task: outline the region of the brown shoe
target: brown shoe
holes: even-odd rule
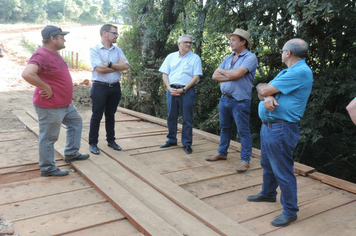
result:
[[[211,161],[226,160],[227,158],[227,156],[219,155],[221,154],[217,153],[212,156],[205,159],[207,161]]]
[[[247,162],[241,161],[240,165],[237,167],[236,171],[241,172],[242,172],[246,171],[249,167],[249,163]]]

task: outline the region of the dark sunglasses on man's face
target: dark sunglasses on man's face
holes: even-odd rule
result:
[[[115,32],[109,31],[106,32],[111,33],[115,35],[116,36],[120,35],[119,34]]]

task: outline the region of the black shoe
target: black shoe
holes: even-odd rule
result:
[[[108,141],[108,146],[114,149],[115,150],[120,151],[123,149],[114,141],[113,141],[109,143]]]
[[[288,226],[291,223],[297,220],[297,215],[290,217],[285,216],[281,214],[280,216],[275,219],[271,222],[272,225],[278,227]]]
[[[187,154],[191,154],[193,150],[192,150],[191,146],[184,146],[184,150]]]
[[[259,194],[257,195],[255,195],[247,197],[247,200],[253,202],[276,202],[276,197],[265,197]]]
[[[89,148],[91,153],[95,154],[96,155],[100,154],[100,152],[96,144],[91,144]]]
[[[54,176],[55,177],[59,177],[68,175],[68,171],[62,170],[61,170],[57,168],[57,170],[49,172],[42,172],[41,170],[41,176],[46,177]]]
[[[176,143],[171,143],[167,141],[165,143],[160,146],[160,148],[164,148],[172,146],[176,146],[178,144]]]
[[[64,160],[67,164],[68,163],[75,161],[80,161],[88,159],[90,156],[89,154],[83,153],[76,157],[67,156],[66,155]]]

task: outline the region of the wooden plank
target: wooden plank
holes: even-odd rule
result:
[[[0,155],[0,173],[6,172],[7,167],[8,168],[17,168],[22,166],[31,165],[36,165],[38,166],[39,157],[38,156],[38,150],[27,150],[23,148],[19,148],[19,151],[15,153],[9,153],[6,155]],[[63,158],[55,152],[55,161],[59,161],[63,160]],[[11,156],[11,158],[8,157]]]
[[[89,160],[81,162],[75,162],[71,164],[77,168],[77,169],[86,179],[89,182],[101,193],[124,215],[138,228],[146,235],[180,235],[179,231],[178,231],[170,225],[164,220],[159,217],[151,210],[134,197],[121,186],[115,182],[115,181],[91,162],[91,158]],[[64,156],[65,136],[64,132],[60,132],[59,138],[55,145],[56,150]],[[23,120],[28,120],[24,117],[22,117]],[[96,157],[104,156],[102,154]]]
[[[21,235],[35,235],[37,236],[60,235],[83,229],[97,225],[108,223],[119,220],[124,219],[123,215],[114,208],[107,202],[72,209],[61,212],[50,214],[28,219],[15,222],[13,225],[15,228],[17,233]]]
[[[251,187],[261,185],[263,181],[262,179],[263,169],[258,169],[256,170],[250,171],[243,173],[239,174],[235,174],[218,178],[211,179],[201,182],[194,183],[182,186],[182,188],[197,197],[203,199],[226,193]]]
[[[149,208],[131,194],[114,180],[95,165],[89,160],[87,161],[73,163],[76,167],[96,189],[100,192],[125,216],[142,232],[146,235],[162,236],[169,235],[180,235],[182,234],[157,215]]]
[[[301,175],[306,176],[311,173],[315,171],[315,168],[305,165],[300,163],[294,162],[294,172]]]
[[[176,197],[182,198],[179,204],[182,208],[194,215],[215,230],[222,233],[222,235],[236,235],[242,233],[245,235],[254,235],[253,233],[247,230],[228,218],[227,218],[215,211],[207,205],[202,202],[178,187],[159,175],[157,176],[156,172],[152,171],[140,163],[134,162],[131,166],[131,170],[133,168],[137,170],[141,170],[140,174],[146,175],[145,178],[149,177],[148,180],[153,187],[152,181],[153,179],[156,184],[159,183],[162,190],[165,188],[168,192],[171,200],[173,196]],[[126,162],[132,162],[134,159],[127,155],[123,159],[124,152],[120,152],[120,160],[126,159]],[[111,152],[112,155],[116,155],[119,153],[109,148],[106,152]],[[90,161],[80,162],[79,161],[78,165],[87,165]],[[134,223],[134,219],[129,219]],[[141,228],[141,230],[146,229],[146,227]],[[156,186],[155,187],[157,189],[161,189]],[[90,170],[88,174],[91,174]],[[202,203],[205,206],[201,206]],[[116,198],[117,194],[114,195]],[[175,201],[177,205],[177,203],[179,202]],[[226,234],[222,232],[227,232]],[[104,182],[107,184],[107,181]],[[108,191],[104,191],[105,193]],[[133,172],[137,173],[136,171]],[[139,226],[138,224],[135,225]]]
[[[105,155],[101,155],[91,160],[95,165],[100,168],[102,172],[107,173],[110,177],[112,179],[134,196],[141,202],[147,206],[155,213],[183,234],[190,235],[219,235],[204,225],[204,224],[172,202],[163,195],[131,173],[123,167],[117,162]],[[105,146],[102,150],[110,149]]]
[[[67,234],[64,236],[86,236],[84,235],[91,236],[101,235],[106,236],[142,236],[142,234],[127,220],[122,220],[118,221],[102,225],[90,228]]]
[[[128,169],[137,176],[163,194],[169,199],[186,211],[193,215],[207,225],[222,235],[234,236],[235,235],[256,235],[213,208],[203,202],[179,187],[153,170],[149,168],[140,162],[123,152],[121,152],[119,156],[115,150],[105,148],[105,152]],[[104,146],[99,145],[100,148],[104,148]]]
[[[151,146],[138,148],[129,150],[126,150],[124,151],[130,155],[136,155],[148,153],[151,155],[151,153],[156,152],[163,152],[168,150],[177,149],[182,149],[181,143],[180,145],[179,143],[177,144],[179,145],[168,148],[160,148],[160,145],[164,143],[160,143],[159,145],[155,146]],[[209,147],[209,149],[215,149],[214,145],[211,144],[211,142],[206,140],[193,137],[193,146],[192,144],[193,153],[197,153],[199,152],[206,151],[203,145],[208,145]]]
[[[150,121],[161,125],[166,126],[166,120],[148,115],[120,107],[118,107],[118,111],[127,114],[137,117],[141,118],[141,119]],[[219,144],[220,140],[220,137],[216,135],[200,130],[193,128],[193,135],[201,137]],[[241,151],[241,144],[235,141],[231,140],[230,144],[230,148],[233,148],[239,151]],[[252,157],[260,157],[261,153],[259,149],[252,148]],[[181,130],[182,126],[181,124],[178,124],[178,129]]]
[[[38,160],[37,163],[33,163],[20,165],[16,166],[1,168],[0,169],[0,175],[11,174],[17,174],[31,171],[35,171],[40,169],[38,165]],[[57,154],[54,156],[58,158],[54,158],[57,160],[56,165],[59,167],[69,165],[63,161],[61,157]],[[0,159],[2,162],[1,158]]]
[[[284,228],[281,228],[265,235],[270,236],[286,236],[284,235],[293,236],[317,235],[320,236],[337,236],[335,235],[344,236],[354,236],[356,231],[356,202],[352,202],[350,203],[330,210],[303,220]]]
[[[319,235],[320,236],[336,236],[340,235],[345,236],[354,236],[356,231],[356,220],[352,221],[347,224],[343,223],[345,224],[340,225],[337,227],[324,233]],[[340,219],[335,219],[335,221],[338,221]],[[324,221],[328,221],[328,219],[327,219]],[[354,216],[353,216],[354,218],[356,217]]]
[[[5,132],[1,132],[0,135],[0,142],[1,142],[8,141],[6,142],[13,141],[27,139],[31,139],[33,135],[34,134],[28,135],[28,130],[22,129],[24,130],[19,130],[15,132],[13,131]]]
[[[131,115],[120,113],[122,112],[117,112],[115,115],[115,121],[117,122],[134,121],[140,121],[141,119],[136,117],[130,116]],[[89,124],[91,119],[92,111],[90,110],[80,110],[79,113],[82,117],[84,125],[85,124]],[[104,115],[100,123],[104,123],[105,122],[105,118]]]
[[[246,200],[247,196],[243,197],[244,202],[242,202],[238,206],[234,206],[220,210],[226,215],[238,222],[243,222],[251,220],[259,217],[265,215],[279,211],[283,209],[280,203],[280,195],[278,195],[276,203],[267,203],[263,202],[261,203],[249,202]],[[321,196],[325,196],[329,195],[333,193],[333,189],[329,186],[316,184],[317,185],[309,185],[304,188],[298,188],[298,205],[301,209],[305,205],[311,202],[317,202]],[[280,192],[279,188],[278,190],[279,194]],[[254,193],[257,194],[258,192]]]
[[[347,194],[343,191],[338,191],[331,194],[326,195],[319,198],[318,201],[312,201],[300,207],[300,211],[298,213],[298,220],[291,225],[296,224],[303,220],[307,219],[313,216],[330,210],[352,202],[356,201],[356,195],[351,194]],[[270,214],[241,223],[244,226],[256,233],[260,235],[269,233],[279,229],[271,225],[271,221],[276,217],[278,217],[281,213],[280,209]]]
[[[92,188],[88,189],[76,190],[69,192],[61,193],[53,195],[36,198],[22,201],[15,203],[3,205],[0,206],[0,218],[5,219],[12,222],[23,220],[40,216],[76,208],[90,205],[95,204],[107,202],[108,201],[95,190]]]
[[[65,192],[77,190],[90,188],[90,185],[77,173],[71,173],[70,175],[59,178],[54,177],[44,178],[39,178],[23,181],[13,183],[3,184],[0,189],[0,205],[14,203],[30,199],[42,197]],[[60,188],[57,186],[64,186]]]
[[[204,199],[204,203],[205,202],[216,209],[221,211],[222,210],[227,208],[236,209],[242,204],[246,204],[247,202],[246,198],[251,195],[255,195],[259,193],[263,187],[260,185],[252,187],[241,190],[230,192],[226,194],[219,195]],[[312,185],[318,184],[321,185],[320,183],[310,178],[300,177],[302,176],[297,176],[298,189]],[[299,193],[299,197],[302,201],[306,201],[308,200],[303,198],[305,197]],[[223,185],[219,185],[219,188],[227,188]],[[255,173],[256,177],[261,173]],[[226,183],[227,186],[230,183]],[[279,189],[278,192],[280,193]],[[258,169],[257,172],[259,171]]]
[[[153,153],[149,153],[138,155],[133,156],[142,163],[150,167],[154,170],[162,174],[168,173],[185,170],[195,168],[209,164],[213,163],[207,163],[204,158],[202,160],[201,155],[205,153],[212,154],[216,152],[215,150],[211,151],[197,153],[194,150],[192,154],[188,155],[180,149],[172,149]]]
[[[240,160],[233,160],[231,161],[221,161],[216,164],[212,165],[199,167],[194,169],[190,169],[182,171],[164,174],[164,176],[169,179],[176,184],[179,185],[191,184],[192,183],[221,177],[230,175],[237,174],[236,169],[240,162]],[[252,171],[252,170],[261,168],[260,163],[256,158],[252,158],[250,162],[250,167],[248,171]]]
[[[356,184],[340,179],[333,177],[319,172],[315,172],[311,174],[309,174],[310,177],[321,181],[324,183],[337,187],[353,193],[356,193]]]

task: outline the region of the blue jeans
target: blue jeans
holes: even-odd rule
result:
[[[299,209],[297,203],[297,183],[293,168],[294,164],[293,155],[293,150],[297,145],[300,133],[299,127],[298,123],[282,122],[284,123],[275,123],[266,125],[262,124],[260,135],[261,137],[261,165],[264,169],[262,190],[260,194],[266,197],[274,197],[278,194],[276,190],[279,185],[281,191],[281,203],[283,207],[283,216],[295,216]]]
[[[76,156],[80,155],[79,151],[81,142],[82,126],[82,117],[78,113],[76,108],[72,105],[70,105],[63,107],[51,109],[42,108],[34,104],[34,107],[38,116],[39,130],[39,166],[42,172],[49,172],[53,171],[57,169],[54,156],[54,144],[58,139],[62,123],[66,126],[66,145],[64,151],[64,156]]]
[[[167,103],[168,113],[167,124],[168,128],[167,141],[170,143],[176,143],[177,141],[176,134],[177,136],[177,129],[179,109],[183,118],[183,124],[181,136],[181,141],[183,146],[192,146],[192,139],[193,117],[193,110],[195,95],[195,86],[193,86],[184,93],[179,96],[172,96],[167,88]]]
[[[228,150],[232,134],[232,130],[233,122],[236,124],[238,133],[240,137],[241,141],[241,151],[240,155],[242,161],[250,162],[250,158],[252,151],[252,141],[249,124],[249,119],[251,103],[251,100],[247,100],[237,101],[234,99],[228,99],[223,95],[220,99],[219,105],[220,127],[221,127],[220,142],[218,152],[221,155],[225,156],[228,154]]]
[[[120,83],[116,83],[113,88],[106,85],[94,82],[91,89],[92,111],[92,115],[90,123],[89,140],[89,144],[97,144],[99,136],[100,123],[104,113],[105,113],[105,118],[106,138],[107,142],[115,141],[115,114],[117,110],[118,105],[121,98],[121,90]]]

